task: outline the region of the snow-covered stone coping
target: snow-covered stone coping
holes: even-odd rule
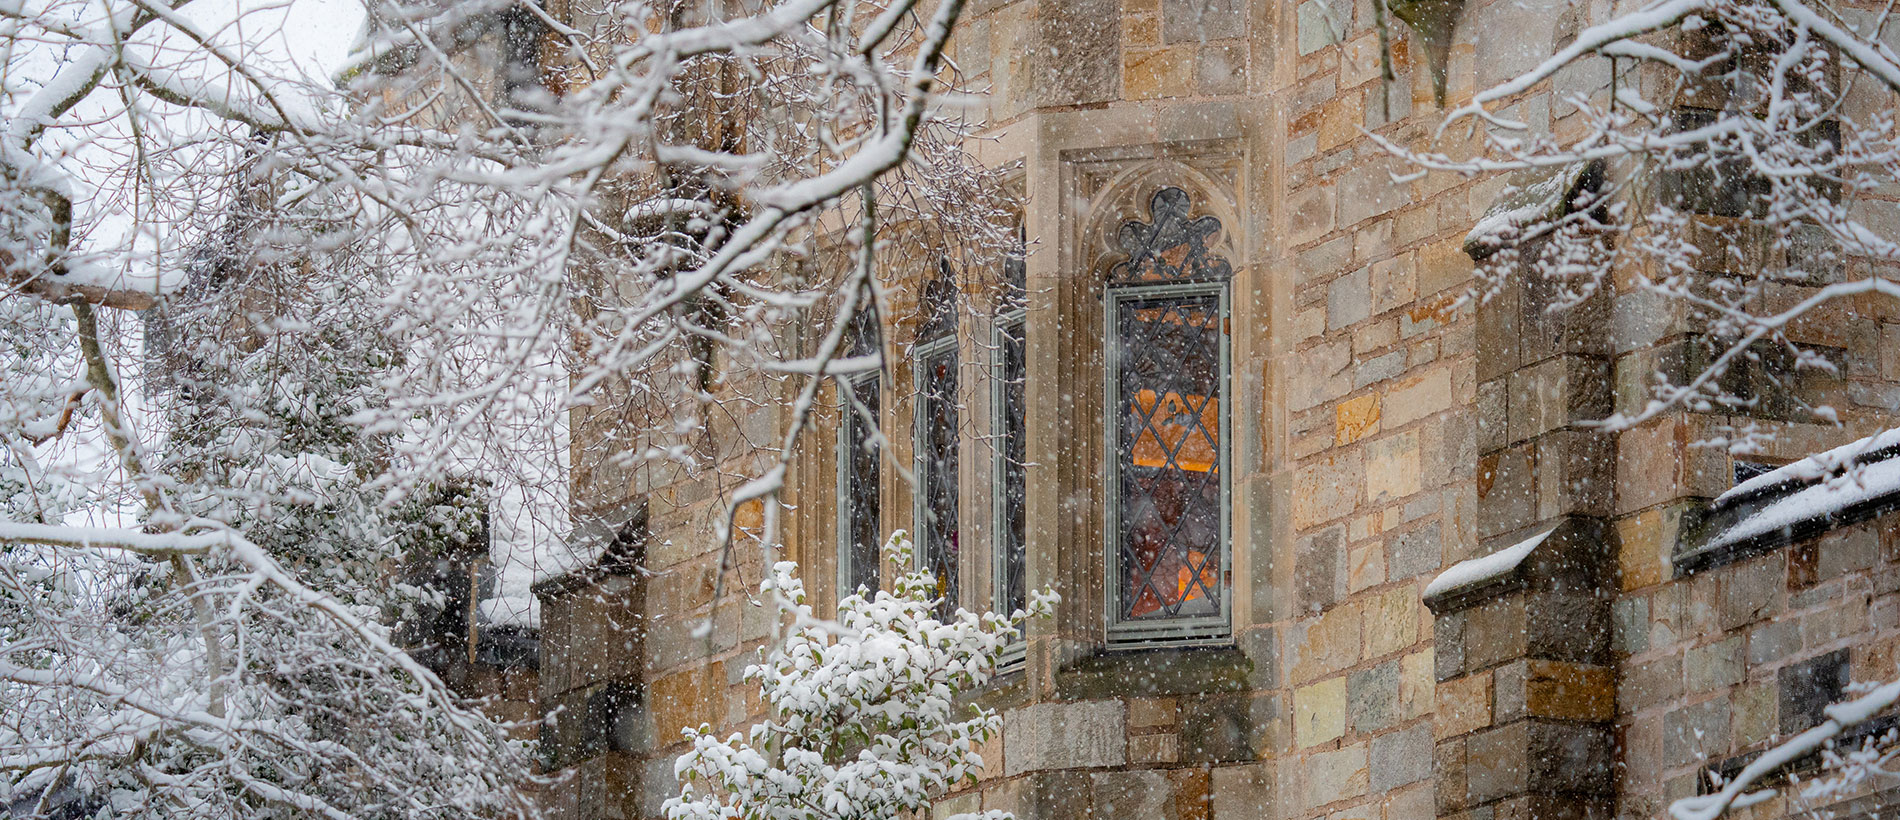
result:
[[[1782,484],[1800,484],[1835,475],[1856,462],[1900,455],[1881,452],[1893,448],[1900,448],[1900,427],[1877,433],[1848,444],[1815,454],[1751,478],[1738,484],[1715,499],[1715,505],[1723,506],[1743,498],[1760,494]]]
[[[1557,529],[1552,527],[1528,539],[1485,556],[1465,560],[1446,568],[1424,589],[1424,598],[1428,600],[1443,598],[1493,583],[1505,578],[1519,566],[1541,544]]]
[[[1859,465],[1852,469],[1839,468],[1837,473],[1820,473],[1815,483],[1778,498],[1774,498],[1718,532],[1700,547],[1698,551],[1717,550],[1784,532],[1791,538],[1799,525],[1820,526],[1851,523],[1843,519],[1849,511],[1893,497],[1900,501],[1900,456]],[[1766,487],[1782,483],[1775,481],[1760,485]],[[1744,489],[1739,485],[1731,494]],[[1787,470],[1804,462],[1782,468]],[[1790,476],[1803,475],[1798,470]],[[1771,473],[1757,478],[1768,478]]]
[[[1592,163],[1576,162],[1565,165],[1522,169],[1512,174],[1501,192],[1466,236],[1463,247],[1466,253],[1474,258],[1482,258],[1520,239],[1527,229],[1534,229],[1560,218],[1572,207],[1572,201]]]

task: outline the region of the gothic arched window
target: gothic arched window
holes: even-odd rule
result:
[[[940,613],[953,612],[959,603],[958,452],[960,417],[958,400],[957,293],[948,261],[940,262],[940,275],[925,286],[919,310],[925,313],[913,351],[915,391],[913,438],[917,486],[914,522],[920,562],[936,576],[938,594],[943,598]]]
[[[1027,607],[1026,564],[1026,327],[1026,244],[1019,224],[1016,247],[1004,258],[1003,291],[994,317],[992,342],[991,433],[994,444],[993,480],[993,581],[992,611],[1005,615]],[[1020,641],[1012,649],[1021,651]]]
[[[1181,188],[1165,187],[1152,194],[1149,222],[1129,221],[1121,227],[1117,241],[1125,258],[1109,269],[1106,293],[1106,360],[1111,464],[1109,487],[1109,633],[1111,640],[1200,640],[1227,636],[1230,604],[1227,475],[1228,282],[1232,266],[1208,248],[1222,228],[1214,216],[1191,217],[1191,197]]]
[[[882,531],[879,471],[881,452],[881,368],[874,368],[840,379],[842,414],[839,430],[838,469],[839,482],[838,561],[840,598],[861,588],[873,592],[878,589]],[[875,356],[881,351],[874,310],[865,305],[851,320],[849,355],[854,358]]]

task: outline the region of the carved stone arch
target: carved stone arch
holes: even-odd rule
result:
[[[1198,222],[1211,218],[1217,229],[1200,237],[1206,257],[1222,260],[1234,270],[1241,268],[1240,245],[1234,241],[1234,226],[1242,223],[1232,197],[1224,184],[1193,166],[1171,159],[1159,159],[1130,165],[1106,180],[1092,200],[1081,232],[1083,269],[1098,281],[1105,281],[1114,267],[1133,260],[1125,246],[1125,232],[1132,224],[1155,226],[1157,196],[1171,188],[1186,193],[1186,218]]]

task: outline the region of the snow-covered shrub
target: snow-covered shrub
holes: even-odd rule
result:
[[[896,580],[893,591],[850,595],[840,602],[836,622],[815,617],[793,563],[779,562],[761,587],[792,619],[792,632],[760,663],[746,668],[745,680],[759,684],[769,714],[747,732],[719,740],[710,726],[684,730],[693,745],[675,764],[682,792],[664,805],[669,820],[889,820],[929,809],[933,799],[974,780],[983,763],[975,748],[999,730],[1000,719],[994,711],[959,701],[959,695],[985,685],[996,672],[999,657],[1027,617],[1050,613],[1056,594],[1046,590],[1031,596],[1028,609],[1006,616],[957,610],[947,621],[936,617],[935,578],[923,571],[906,572]],[[896,566],[912,566],[912,543],[901,529],[883,547]],[[957,815],[962,820],[1010,820],[1006,812]]]

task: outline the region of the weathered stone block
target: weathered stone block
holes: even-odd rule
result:
[[[1536,456],[1538,501],[1537,514],[1539,518],[1550,519],[1566,515],[1608,516],[1613,512],[1615,442],[1610,434],[1566,429],[1549,433],[1538,438]]]
[[[1470,805],[1468,782],[1467,750],[1464,737],[1437,743],[1434,749],[1434,783],[1438,817],[1452,816]]]
[[[1732,724],[1735,743],[1739,746],[1748,746],[1768,739],[1778,731],[1777,687],[1765,682],[1742,686],[1732,694]]]
[[[1465,650],[1465,634],[1468,618],[1467,610],[1437,615],[1434,620],[1434,673],[1437,680],[1442,681],[1463,675],[1467,669]]]
[[[968,791],[961,794],[936,801],[931,807],[930,820],[943,820],[980,811],[982,793],[975,791]]]
[[[1120,701],[1106,700],[1065,703],[1039,703],[1005,713],[1005,747],[1006,775],[1011,776],[1033,770],[1117,766],[1125,763],[1125,709]]]
[[[1334,21],[1338,18],[1331,7],[1346,5],[1342,3],[1330,3],[1319,0],[1308,0],[1298,6],[1297,13],[1297,46],[1299,54],[1306,55],[1337,42],[1339,34],[1339,24]]]
[[[1689,692],[1707,692],[1739,683],[1744,671],[1742,660],[1743,637],[1737,636],[1714,643],[1689,648],[1684,658],[1685,686]]]
[[[1345,172],[1339,182],[1339,220],[1346,225],[1353,225],[1387,213],[1414,200],[1409,183],[1394,181],[1394,171],[1402,175],[1405,169],[1397,166],[1393,160],[1381,159],[1360,165]]]
[[[1747,636],[1747,662],[1750,667],[1766,666],[1795,655],[1801,649],[1801,639],[1798,621],[1791,620],[1766,622],[1752,629]]]
[[[1493,600],[1469,610],[1465,636],[1466,663],[1472,668],[1483,668],[1511,659],[1523,657],[1528,650],[1529,632],[1529,614],[1526,610],[1526,595],[1514,594]]]
[[[1618,700],[1625,710],[1636,711],[1679,697],[1683,691],[1681,664],[1683,658],[1678,654],[1672,654],[1626,668],[1618,684]]]
[[[1238,38],[1245,34],[1245,4],[1239,0],[1161,0],[1162,37],[1165,43],[1199,43],[1207,41]]]
[[[1289,649],[1289,673],[1293,683],[1305,683],[1340,671],[1360,661],[1362,615],[1359,604],[1349,602],[1330,609],[1320,616],[1295,623],[1290,627],[1287,642]]]
[[[1437,520],[1392,537],[1388,548],[1387,575],[1389,579],[1398,580],[1412,577],[1437,570],[1442,565],[1441,524]]]
[[[1039,94],[1038,106],[1074,105],[1113,99],[1121,88],[1120,29],[1120,4],[1115,0],[1052,0],[1040,7],[1035,19],[1037,46],[1033,51],[1033,86]]]
[[[1196,84],[1200,94],[1209,96],[1236,94],[1244,92],[1247,79],[1247,57],[1244,43],[1212,43],[1197,49]]]
[[[1371,789],[1376,793],[1386,793],[1398,787],[1425,780],[1431,775],[1433,739],[1430,727],[1422,723],[1406,729],[1372,737],[1370,749],[1370,769]]]
[[[1399,714],[1401,720],[1408,720],[1428,714],[1435,704],[1434,651],[1428,648],[1423,651],[1411,653],[1401,659]]]
[[[1362,496],[1364,465],[1362,454],[1356,450],[1327,456],[1302,465],[1296,474],[1293,501],[1293,524],[1302,530],[1351,513]]]
[[[1036,772],[1018,781],[1007,781],[1021,784],[1014,796],[1004,795],[998,802],[1009,802],[1018,817],[1053,818],[1057,820],[1091,820],[1094,816],[1095,802],[1092,778],[1089,773],[1076,771]]]
[[[1613,601],[1611,609],[1613,631],[1611,641],[1613,651],[1627,655],[1641,653],[1649,648],[1650,625],[1649,612],[1649,596],[1632,596]]]
[[[1344,528],[1335,525],[1300,539],[1295,560],[1295,580],[1300,608],[1305,612],[1316,613],[1331,607],[1345,592],[1344,566],[1345,559]]]
[[[1395,385],[1386,392],[1384,400],[1384,424],[1387,429],[1398,428],[1424,417],[1449,409],[1453,402],[1452,369],[1442,364]]]
[[[1347,678],[1347,694],[1349,721],[1353,732],[1369,734],[1389,728],[1398,720],[1400,704],[1400,664],[1395,659],[1368,669],[1353,671]]]
[[[1334,279],[1327,286],[1328,330],[1336,330],[1356,324],[1366,319],[1370,314],[1369,272],[1367,268],[1362,268]]]
[[[1527,594],[1526,611],[1528,623],[1528,655],[1539,658],[1586,663],[1600,663],[1607,660],[1610,635],[1609,603],[1591,591],[1541,591]]]
[[[1304,748],[1342,737],[1347,724],[1347,704],[1348,682],[1346,677],[1336,677],[1294,690],[1293,706],[1295,747]]]
[[[1122,772],[1102,772],[1089,775],[1095,816],[1107,818],[1124,817],[1148,817],[1179,820],[1174,810],[1173,788],[1166,775],[1156,770],[1137,770]]]
[[[1524,793],[1529,783],[1530,762],[1525,759],[1529,748],[1529,723],[1521,721],[1477,732],[1464,739],[1467,752],[1467,787],[1470,803],[1477,804]]]
[[[1478,532],[1482,539],[1522,529],[1536,520],[1536,495],[1533,448],[1521,445],[1481,457],[1477,472],[1477,489],[1479,504]]]
[[[1729,748],[1731,722],[1730,705],[1726,699],[1720,698],[1671,710],[1664,717],[1664,759],[1667,766],[1676,767],[1721,757]]]
[[[1402,585],[1394,587],[1367,600],[1364,615],[1365,657],[1372,658],[1390,654],[1409,647],[1418,642],[1420,619],[1423,611],[1415,589]]]
[[[1414,256],[1408,253],[1373,263],[1370,268],[1372,301],[1372,313],[1377,315],[1412,302],[1416,297],[1416,273]]]
[[[1717,612],[1719,628],[1725,632],[1781,612],[1785,580],[1785,569],[1781,561],[1755,560],[1733,565],[1721,574],[1721,596]]]
[[[1274,815],[1276,793],[1274,771],[1270,763],[1249,765],[1216,767],[1211,770],[1210,781],[1212,820],[1253,820]]]
[[[1439,681],[1435,688],[1437,704],[1434,722],[1438,739],[1448,738],[1482,729],[1492,723],[1493,680],[1489,671],[1465,677]]]
[[[1295,244],[1301,244],[1318,238],[1332,231],[1334,223],[1333,192],[1331,186],[1310,186],[1291,194],[1286,204],[1288,214],[1290,239]],[[1331,256],[1338,245],[1336,240],[1302,253],[1296,263],[1303,281],[1315,273],[1331,273],[1346,263],[1347,253],[1338,253],[1336,259]],[[1350,242],[1337,250],[1350,252]]]
[[[1406,431],[1371,442],[1366,447],[1366,499],[1368,504],[1375,506],[1411,495],[1420,490],[1420,444],[1416,431]]]
[[[1261,729],[1271,735],[1271,721],[1277,718],[1277,709],[1260,709],[1260,702],[1273,700],[1271,695],[1230,694],[1208,697],[1188,704],[1181,714],[1181,760],[1190,763],[1221,763],[1253,761],[1260,750]],[[1266,725],[1257,726],[1256,721],[1266,721]]]
[[[1356,593],[1365,589],[1382,584],[1386,581],[1386,563],[1384,547],[1377,543],[1367,543],[1348,550],[1346,587],[1349,594]]]
[[[1368,745],[1362,742],[1331,751],[1309,754],[1302,764],[1305,785],[1303,805],[1309,809],[1366,794],[1370,780],[1368,769]]]
[[[1358,389],[1380,382],[1395,378],[1404,372],[1408,359],[1408,350],[1396,350],[1365,361],[1355,368],[1353,376],[1353,388]]]

